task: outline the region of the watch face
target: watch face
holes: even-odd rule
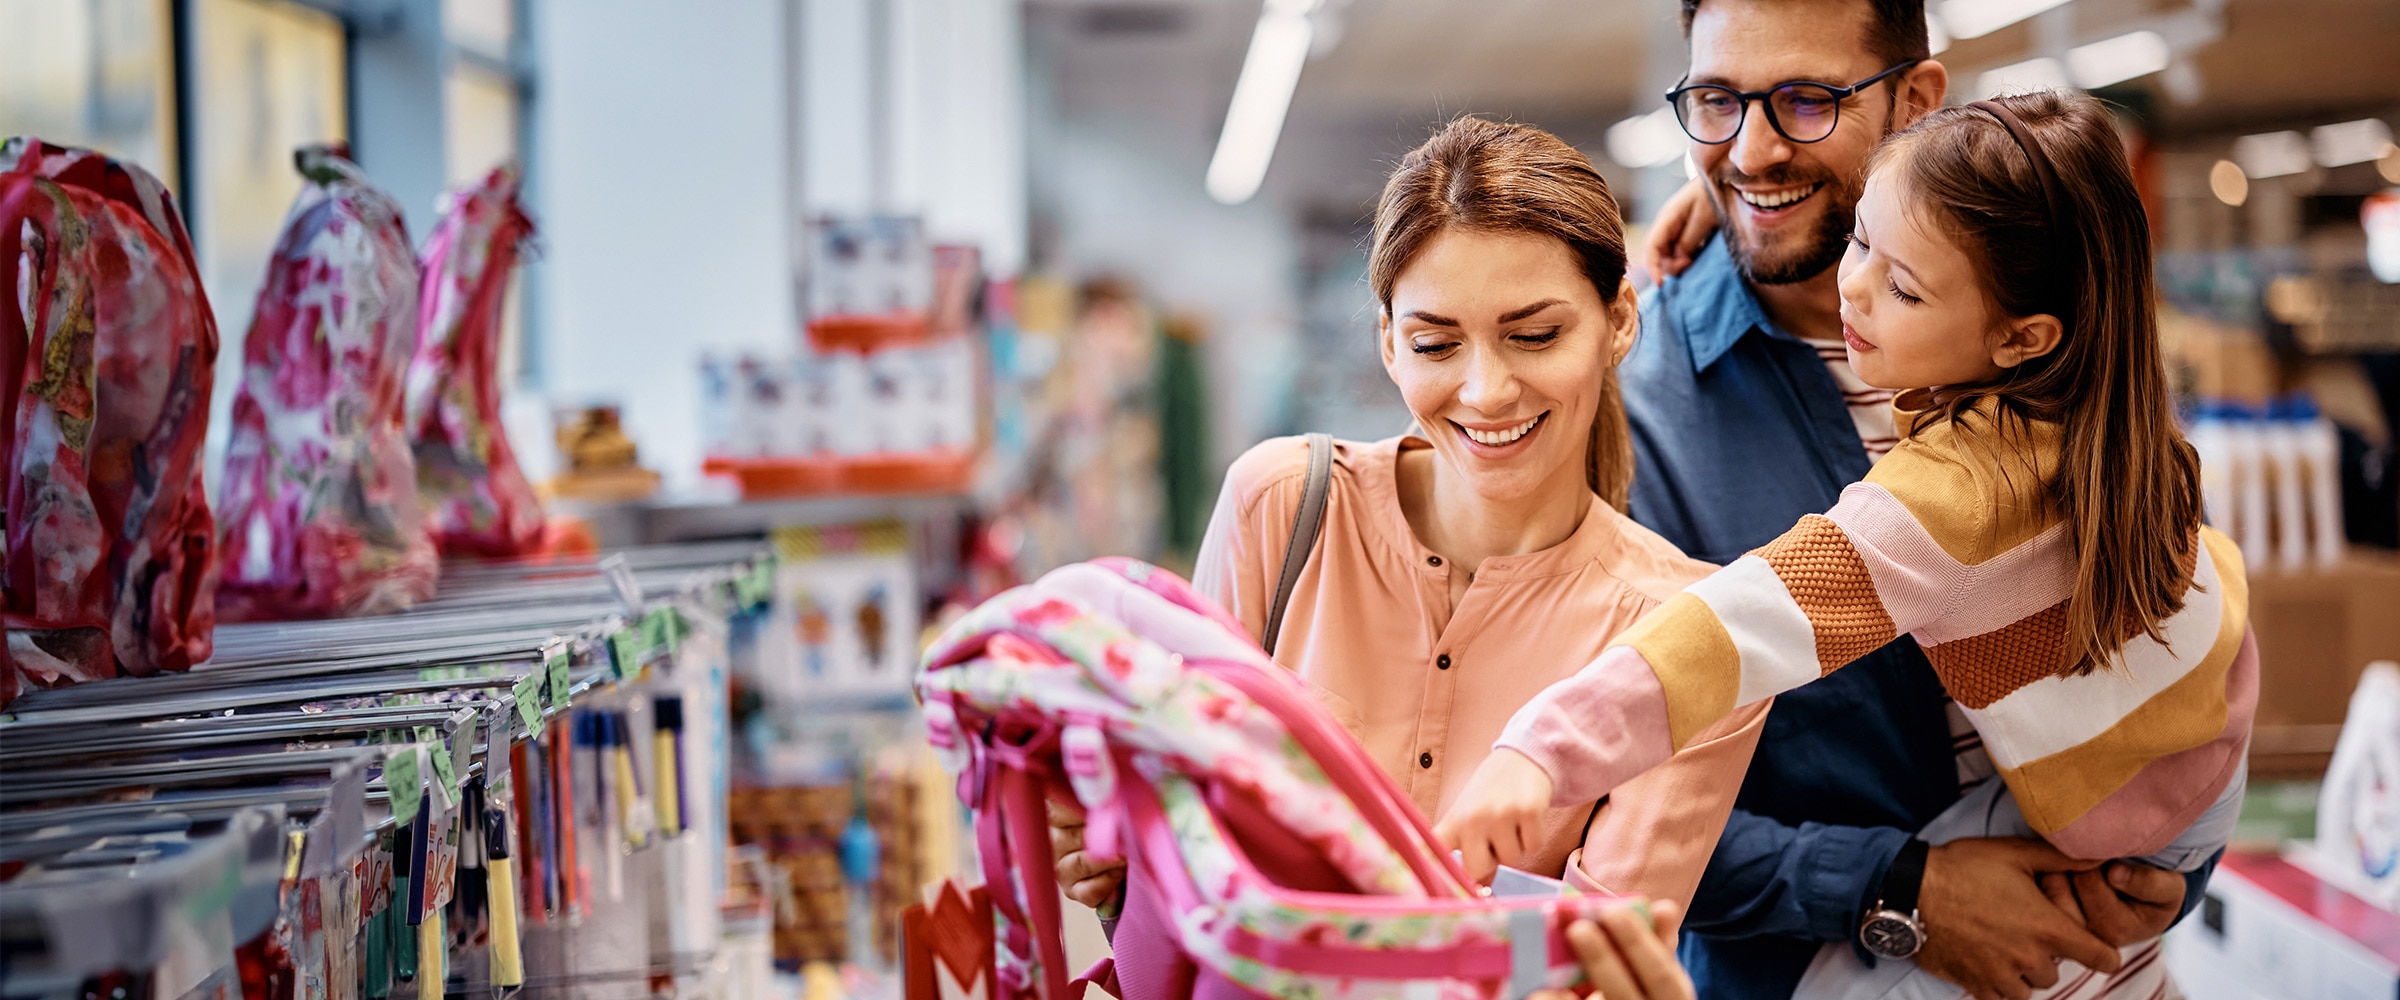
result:
[[[1922,933],[1915,921],[1902,914],[1891,911],[1879,911],[1870,915],[1862,924],[1860,932],[1861,943],[1872,954],[1889,959],[1905,959],[1916,953],[1922,944]]]

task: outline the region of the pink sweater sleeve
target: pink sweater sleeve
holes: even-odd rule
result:
[[[1513,716],[1495,746],[1519,752],[1542,768],[1554,781],[1554,804],[1588,803],[1673,756],[1665,693],[1649,663],[1631,646],[1609,648],[1574,675],[1545,689]]]

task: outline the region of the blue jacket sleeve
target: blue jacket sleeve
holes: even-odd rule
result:
[[[2183,900],[2175,922],[2179,923],[2196,909],[2204,895],[2209,880],[2226,852],[2220,847],[2203,865],[2185,874],[2186,888]]]
[[[1699,936],[1733,938],[1767,935],[1845,942],[1855,938],[1859,921],[1890,864],[1911,833],[1897,828],[1840,826],[1815,823],[1790,825],[1738,808],[1732,814],[1698,886],[1684,928]]]

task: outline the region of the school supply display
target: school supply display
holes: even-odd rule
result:
[[[975,808],[975,832],[996,932],[993,997],[1073,997],[1082,986],[1065,967],[1044,797],[1072,798],[1087,811],[1086,850],[1131,858],[1134,892],[1115,940],[1122,963],[1105,963],[1085,976],[1103,984],[1203,974],[1274,996],[1521,996],[1536,988],[1569,984],[1579,973],[1559,938],[1568,920],[1617,904],[1594,896],[1486,898],[1467,880],[1404,796],[1299,686],[1248,639],[1239,624],[1169,573],[1126,559],[1069,566],[983,604],[949,628],[927,653],[918,682],[932,744],[959,775],[958,794]],[[1134,911],[1146,902],[1159,911],[1152,939],[1130,938]]]
[[[422,249],[419,341],[408,375],[406,421],[414,448],[419,487],[437,543],[444,552],[505,556],[529,553],[539,544],[544,518],[538,499],[516,460],[501,422],[500,349],[506,297],[522,246],[534,230],[518,203],[519,177],[513,165],[492,169],[479,183],[445,195],[442,218]]]
[[[141,166],[21,136],[0,146],[0,410],[0,491],[5,491],[5,543],[0,548],[0,623],[7,639],[0,660],[0,706],[26,688],[181,670],[208,657],[215,618],[215,531],[203,491],[201,460],[218,337],[188,237],[169,191]]]
[[[2339,566],[2346,550],[2338,434],[2308,395],[2294,395],[2256,407],[2232,400],[2204,400],[2198,405],[2187,436],[2200,457],[2203,500],[2208,521],[2239,543],[2245,562],[2255,570],[2295,571]]]
[[[0,724],[0,943],[0,996],[380,998],[520,990],[529,996],[719,995],[723,980],[758,981],[766,972],[716,961],[726,866],[725,688],[733,619],[754,614],[773,555],[753,543],[634,550],[603,562],[460,566],[434,600],[382,620],[225,626],[213,661],[183,676],[105,681],[27,695]]]
[[[218,512],[223,556],[220,611],[229,620],[387,613],[431,597],[439,565],[418,499],[415,463],[402,422],[404,379],[417,342],[419,268],[397,202],[368,183],[343,147],[312,146],[297,151],[294,164],[305,180],[268,267],[247,337]]]

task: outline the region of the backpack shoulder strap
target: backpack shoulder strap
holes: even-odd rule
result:
[[[1307,434],[1309,461],[1304,489],[1284,555],[1279,579],[1269,607],[1269,615],[1261,647],[1270,654],[1274,653],[1287,606],[1298,578],[1315,546],[1321,527],[1329,493],[1333,445],[1331,437],[1323,433]]]

